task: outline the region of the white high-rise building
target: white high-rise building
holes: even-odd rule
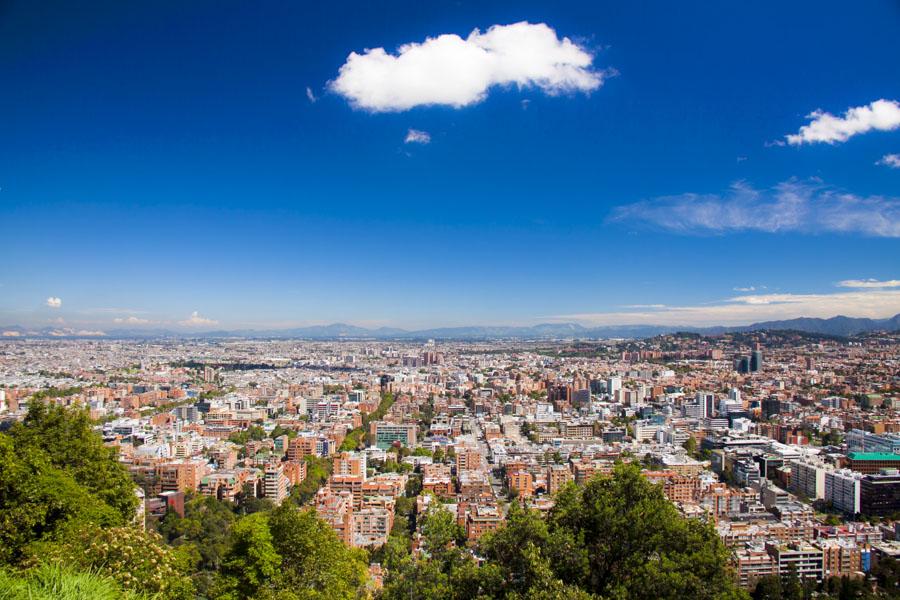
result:
[[[696,393],[696,403],[700,406],[701,418],[705,418],[712,417],[714,414],[716,406],[716,399],[714,393],[700,391]]]
[[[803,458],[791,464],[791,476],[789,488],[793,493],[802,495],[811,500],[821,499],[825,498],[825,482],[826,472],[831,468],[821,461],[813,458]]]
[[[863,474],[846,469],[825,472],[825,500],[831,502],[833,507],[849,515],[854,515],[860,512],[861,488],[861,481]]]
[[[622,382],[621,377],[615,376],[607,378],[607,392],[611,398],[615,398],[617,393],[621,391],[622,387]]]

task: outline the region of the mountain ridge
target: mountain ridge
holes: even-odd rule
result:
[[[586,327],[577,323],[542,323],[531,326],[464,326],[409,330],[387,327],[371,329],[342,323],[270,330],[239,329],[189,332],[160,329],[117,329],[106,332],[79,330],[69,328],[49,327],[37,329],[14,326],[0,327],[0,339],[44,338],[97,339],[144,339],[177,338],[197,339],[246,338],[330,340],[351,339],[401,340],[406,339],[480,340],[499,339],[585,339],[640,338],[683,331],[712,335],[724,333],[764,330],[794,330],[809,333],[846,337],[876,331],[900,331],[900,314],[884,319],[857,318],[840,315],[829,318],[798,317],[793,319],[759,322],[742,326],[716,326],[702,327],[628,324]]]

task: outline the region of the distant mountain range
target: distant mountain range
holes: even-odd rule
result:
[[[729,332],[742,332],[764,330],[793,330],[824,335],[849,336],[876,331],[900,331],[900,314],[886,319],[855,318],[838,316],[826,319],[816,318],[802,318],[754,323],[750,325],[733,327],[718,326],[701,328],[680,326],[646,325],[619,325],[588,328],[575,323],[547,323],[524,327],[506,326],[474,326],[427,329],[413,331],[387,327],[369,329],[341,323],[326,325],[274,330],[231,330],[192,332],[146,329],[117,329],[104,332],[51,327],[34,329],[17,326],[0,327],[0,339],[33,338],[83,338],[150,339],[170,338],[193,339],[248,338],[328,340],[351,339],[403,340],[408,339],[479,340],[502,339],[540,340],[545,339],[573,339],[642,338],[681,331],[711,335]]]

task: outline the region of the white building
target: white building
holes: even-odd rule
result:
[[[860,501],[861,497],[860,484],[863,474],[846,469],[825,472],[825,500],[830,502],[833,507],[849,515],[854,515],[860,512]]]

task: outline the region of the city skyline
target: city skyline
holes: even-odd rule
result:
[[[90,332],[123,329],[272,329],[338,322],[405,329],[574,322],[587,326],[631,324],[725,326],[799,317],[890,317],[900,312],[900,83],[890,65],[900,11],[896,3],[871,3],[848,12],[836,2],[708,8],[701,3],[641,5],[449,3],[342,8],[319,6],[248,6],[199,2],[166,8],[97,3],[87,7],[8,5],[0,22],[0,70],[5,84],[0,152],[0,215],[5,226],[0,275],[0,326],[63,327]]]

